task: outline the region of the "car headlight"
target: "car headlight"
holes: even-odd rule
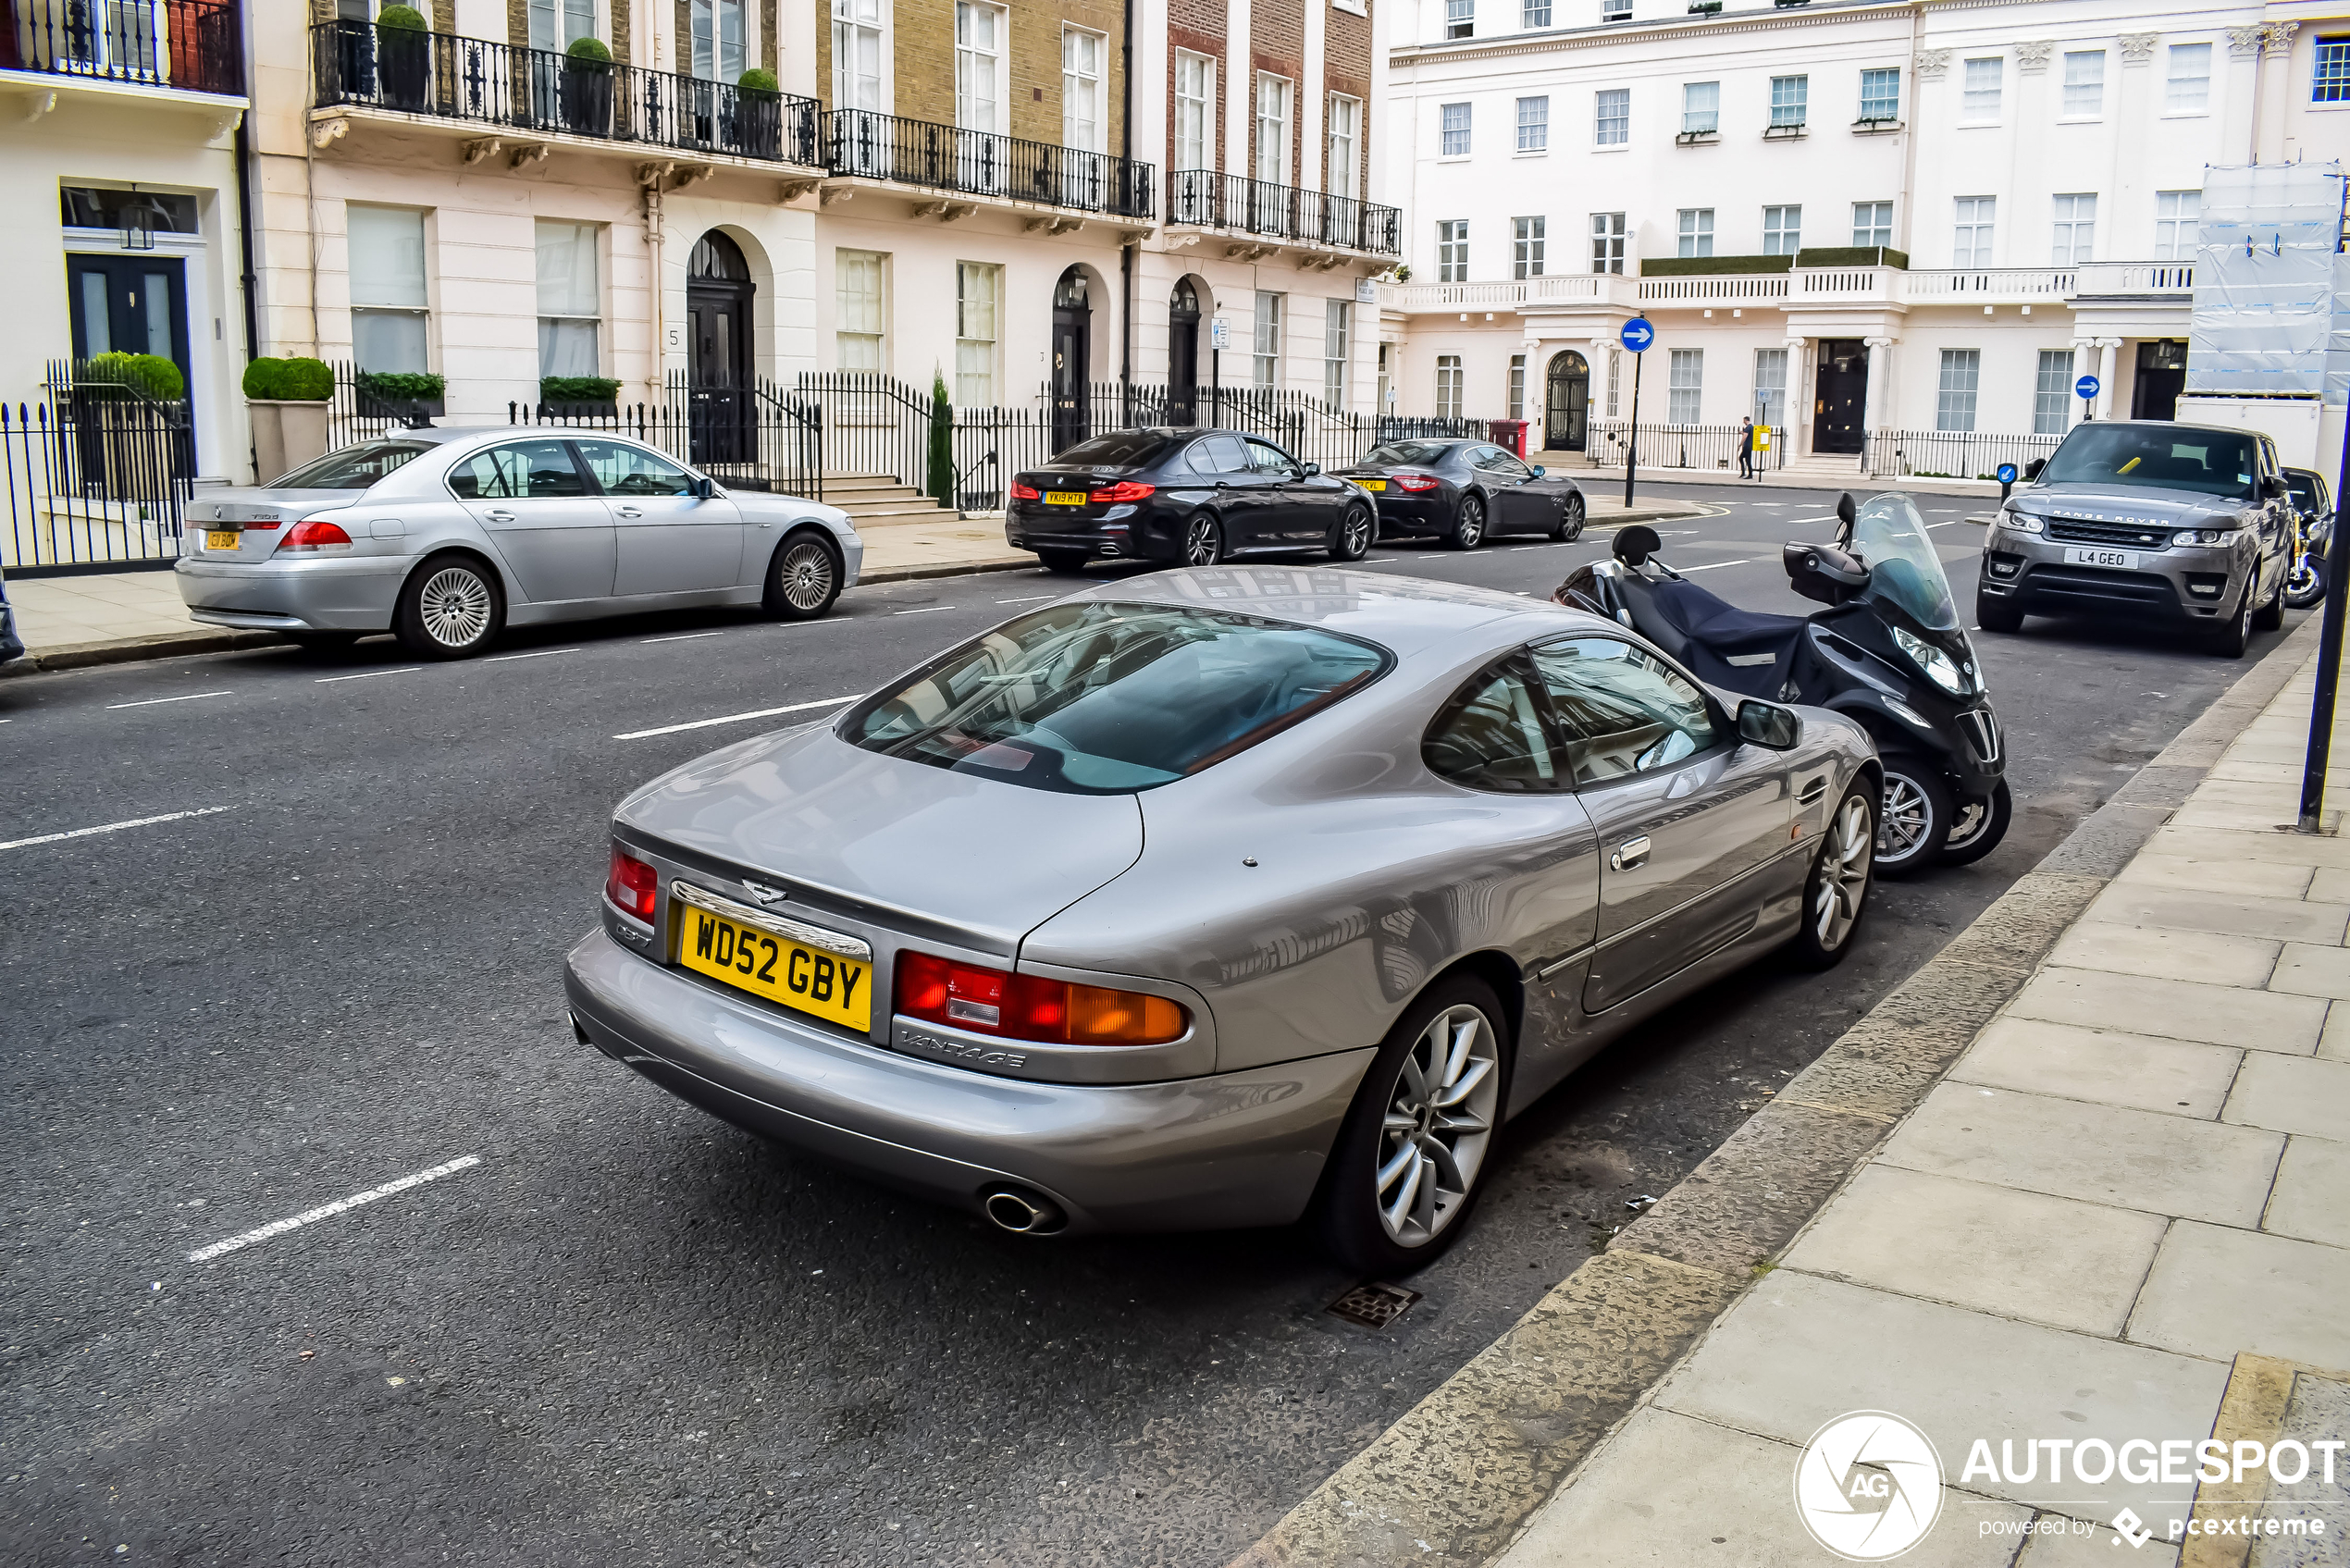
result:
[[[1956,661],[1943,649],[1899,627],[1892,627],[1892,634],[1901,651],[1941,688],[1954,696],[1966,694],[1967,685]]]
[[[2175,534],[2171,542],[2176,546],[2218,546],[2227,543],[2230,536],[2228,531],[2220,529],[2192,529],[2181,531]]]
[[[2045,531],[2043,520],[2037,516],[2015,511],[2001,513],[1999,520],[2000,525],[2013,531],[2028,534],[2041,534]]]

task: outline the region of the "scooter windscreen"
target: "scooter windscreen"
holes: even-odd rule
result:
[[[1906,496],[1895,493],[1874,496],[1857,509],[1851,526],[1849,547],[1870,568],[1870,583],[1856,597],[1892,605],[1925,632],[1958,632],[1961,623],[1947,574],[1915,505]]]

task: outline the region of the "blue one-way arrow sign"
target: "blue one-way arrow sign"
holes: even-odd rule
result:
[[[1652,326],[1642,317],[1627,320],[1620,331],[1620,340],[1626,348],[1636,353],[1643,352],[1653,342],[1654,333]]]

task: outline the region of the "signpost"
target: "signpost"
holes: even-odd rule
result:
[[[1638,424],[1641,367],[1645,350],[1654,341],[1653,327],[1642,317],[1635,317],[1626,322],[1619,333],[1619,341],[1635,356],[1635,380],[1632,401],[1629,438],[1626,455],[1626,477],[1624,500],[1626,507],[1633,505],[1637,463]]]
[[[2323,833],[2322,807],[2336,706],[2339,673],[2344,634],[2344,596],[2350,593],[2350,548],[2338,532],[2327,553],[2327,586],[2322,616],[2316,688],[2314,692],[2296,831],[2306,833]],[[2342,479],[2350,478],[2350,428],[2345,428],[2342,468],[2337,470],[2337,496]],[[2244,590],[2251,594],[2257,579]]]
[[[2014,463],[2001,463],[1995,469],[1995,475],[2000,484],[2002,503],[2007,500],[2012,485],[2018,476],[2018,469]]]
[[[2101,384],[2096,376],[2084,374],[2074,383],[2075,393],[2084,403],[2083,422],[2089,422],[2093,417],[2089,405],[2099,390]]]

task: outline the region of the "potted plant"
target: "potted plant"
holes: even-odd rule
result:
[[[183,376],[171,359],[147,354],[107,352],[74,367],[71,391],[81,483],[102,482],[105,498],[125,500],[152,492],[163,471],[176,477],[192,466],[192,456],[179,449],[185,426],[178,406],[186,388]]]
[[[538,401],[541,411],[563,416],[589,416],[611,415],[617,413],[616,397],[621,382],[610,377],[550,376],[540,377]]]
[[[445,413],[445,377],[432,373],[374,372],[362,370],[357,376],[355,386],[359,412],[364,415],[397,419],[409,426],[427,425],[431,417]]]
[[[335,387],[331,367],[316,358],[264,358],[252,360],[243,374],[242,388],[247,402],[257,483],[266,483],[323,454],[328,446],[328,404]]]
[[[943,508],[960,510],[953,456],[953,411],[949,393],[941,370],[934,368],[934,386],[928,431],[927,491]]]
[[[781,154],[781,96],[777,78],[768,69],[753,68],[740,76],[735,96],[732,138],[736,149],[745,156],[773,158]]]
[[[419,11],[403,5],[386,6],[378,14],[376,25],[378,73],[384,100],[390,107],[418,113],[427,106],[430,70],[430,39],[427,20]]]
[[[579,134],[602,137],[610,135],[613,93],[612,53],[601,41],[590,36],[576,39],[568,47],[559,91],[563,123],[567,129]]]

